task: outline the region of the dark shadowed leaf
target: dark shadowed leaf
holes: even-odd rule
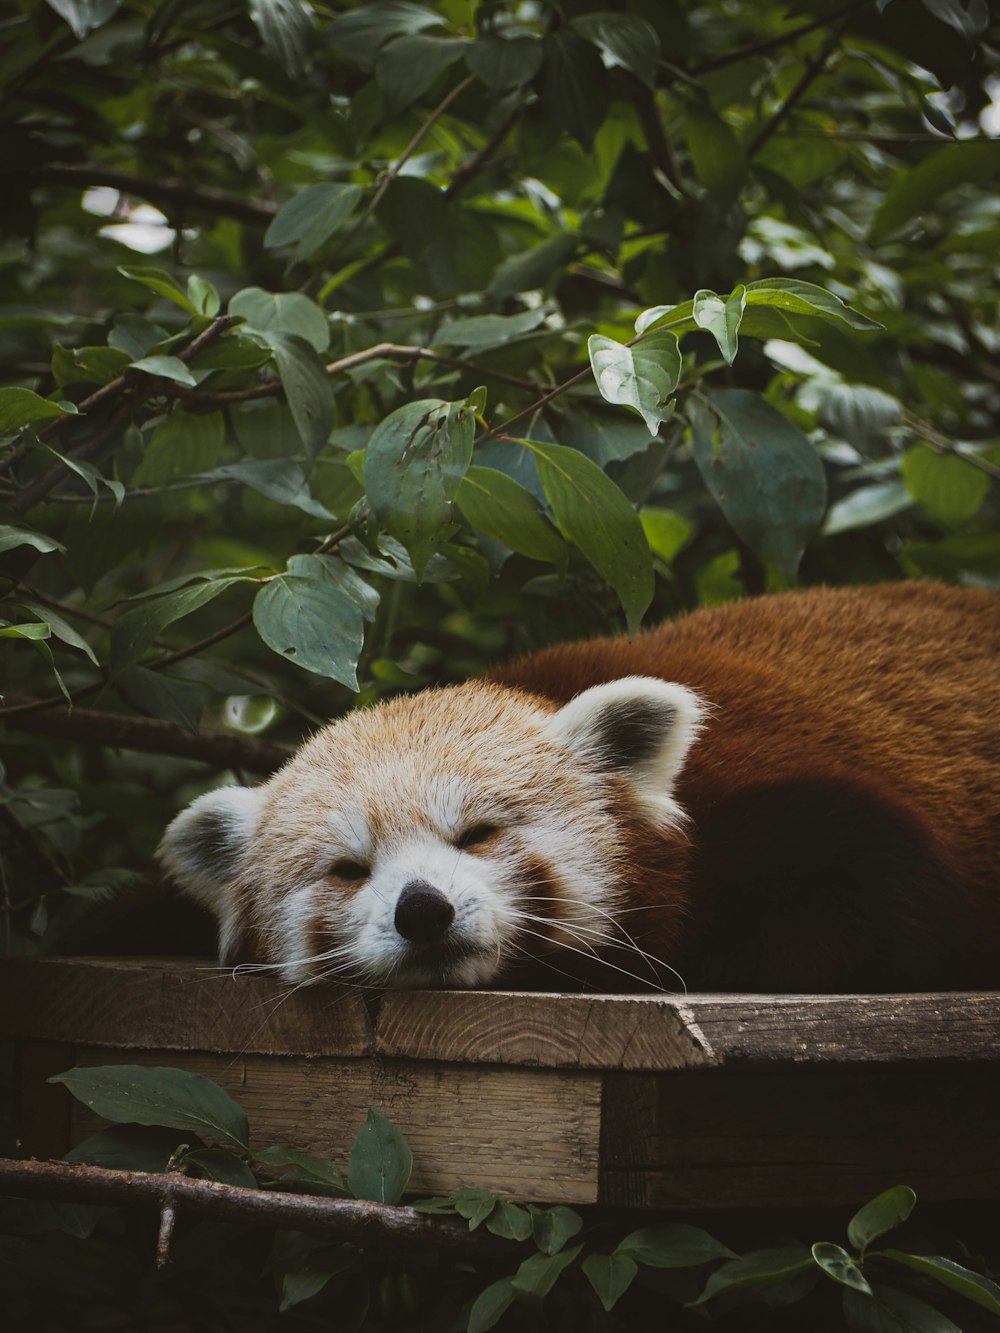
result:
[[[412,1154],[400,1131],[388,1120],[375,1110],[369,1109],[366,1121],[359,1130],[351,1149],[348,1166],[348,1183],[355,1197],[394,1205],[401,1198],[409,1179],[412,1168]]]
[[[29,389],[14,386],[0,389],[0,436],[14,435],[28,425],[63,416],[75,414],[76,410],[72,404],[63,404],[43,398]]]
[[[545,1255],[554,1255],[574,1236],[578,1234],[583,1224],[580,1216],[575,1210],[559,1205],[547,1208],[531,1208],[534,1242]]]
[[[361,188],[354,184],[322,183],[306,188],[282,206],[265,233],[264,242],[266,248],[275,249],[297,244],[295,258],[300,261],[309,257],[335,233],[351,215],[361,197]],[[303,301],[309,300],[297,292],[285,295],[299,295]]]
[[[532,1255],[522,1262],[511,1282],[513,1287],[518,1294],[541,1301],[548,1294],[565,1269],[573,1263],[580,1253],[583,1247],[579,1245],[567,1250],[563,1250],[557,1253]]]
[[[766,564],[774,565],[789,582],[794,581],[803,550],[822,520],[826,502],[826,481],[822,463],[808,439],[791,422],[757,394],[742,389],[718,390],[706,398],[696,398],[689,405],[694,456],[703,480],[735,531]]]
[[[250,0],[249,11],[251,19],[257,28],[264,46],[279,63],[290,78],[299,79],[309,71],[316,37],[316,26],[312,6],[304,0]]]
[[[407,548],[418,576],[422,574],[450,519],[450,507],[471,459],[476,410],[465,402],[448,403],[439,399],[422,399],[395,410],[379,424],[370,439],[365,460],[365,484],[371,508],[390,533]]]
[[[1000,142],[981,139],[949,144],[937,150],[910,170],[894,178],[869,229],[868,240],[877,241],[885,238],[940,199],[946,197],[961,186],[991,179],[1000,171]]]
[[[327,31],[327,39],[337,50],[370,64],[380,47],[394,37],[440,25],[443,18],[431,8],[406,0],[374,0],[336,18]]]
[[[115,686],[124,701],[144,715],[170,721],[193,735],[198,733],[204,695],[201,687],[189,682],[171,678],[164,673],[133,665],[116,675]]]
[[[185,1167],[193,1167],[196,1174],[202,1178],[244,1188],[254,1189],[258,1187],[258,1183],[253,1172],[244,1160],[231,1151],[217,1147],[194,1150],[185,1154],[182,1160]]]
[[[524,35],[506,39],[493,35],[482,37],[466,50],[466,63],[471,72],[487,86],[497,90],[520,86],[532,80],[541,68],[543,56],[542,41],[536,37]]]
[[[894,1249],[879,1252],[879,1253],[941,1284],[995,1315],[1000,1315],[1000,1285],[993,1281],[949,1259],[940,1256],[908,1254]]]
[[[119,616],[111,630],[111,671],[116,674],[135,664],[162,629],[198,609],[236,583],[250,581],[242,576],[209,579],[190,584],[174,592],[144,600]]]
[[[659,1268],[679,1268],[695,1266],[719,1259],[734,1259],[738,1256],[703,1229],[685,1224],[672,1224],[659,1227],[642,1228],[629,1234],[616,1246],[616,1253],[626,1254],[643,1265]]]
[[[844,1292],[843,1307],[848,1326],[855,1333],[962,1333],[961,1329],[943,1313],[916,1297],[888,1286],[881,1284],[874,1286],[872,1296],[849,1288]]]
[[[191,1131],[203,1137],[222,1137],[244,1149],[248,1147],[249,1131],[246,1113],[228,1094],[208,1079],[193,1072],[169,1068],[120,1065],[73,1069],[52,1077],[49,1082],[63,1083],[73,1095],[97,1114],[113,1122],[163,1126]]]
[[[466,53],[469,44],[463,39],[439,37],[420,33],[410,33],[393,38],[381,49],[376,61],[376,75],[383,97],[388,115],[394,115],[412,103],[431,87],[439,76]]]
[[[625,612],[629,633],[634,635],[652,598],[654,585],[652,558],[639,517],[622,492],[597,466],[577,450],[558,445],[522,440],[523,444],[534,453],[540,480],[551,508],[554,520],[567,539],[572,541],[618,595]]]
[[[486,1222],[487,1230],[500,1237],[521,1242],[529,1239],[532,1234],[532,1216],[525,1208],[506,1200],[498,1200]]]
[[[545,286],[568,262],[581,242],[576,234],[560,234],[535,247],[515,253],[498,266],[490,282],[488,290],[491,296],[498,298]]]
[[[544,37],[541,95],[543,109],[550,120],[580,142],[584,149],[589,150],[606,114],[607,102],[603,63],[593,46],[568,28],[562,28]]]
[[[720,1293],[751,1288],[764,1287],[773,1283],[782,1282],[813,1267],[814,1261],[810,1251],[802,1246],[756,1251],[721,1266],[710,1276],[702,1293],[692,1304],[700,1305]]]
[[[289,459],[270,459],[266,460],[252,460],[225,465],[200,474],[204,480],[236,480],[280,504],[291,505],[320,520],[333,520],[334,516],[312,496],[305,474],[299,464]]]
[[[578,16],[571,20],[571,26],[579,35],[599,49],[610,64],[620,66],[628,70],[650,88],[654,87],[660,52],[659,36],[651,24],[639,16],[611,11],[599,11]]]
[[[264,336],[271,347],[289,406],[309,458],[313,460],[328,440],[333,425],[335,412],[333,391],[323,364],[314,347],[300,336],[279,332],[270,332]]]
[[[618,1251],[612,1254],[592,1254],[583,1261],[582,1270],[601,1301],[605,1311],[609,1312],[628,1289],[638,1272],[638,1267],[634,1260],[625,1253]]]
[[[562,538],[540,514],[538,503],[530,493],[506,475],[490,468],[469,467],[456,495],[456,502],[469,523],[479,531],[519,553],[534,559],[565,565],[566,548]]]
[[[190,314],[199,314],[198,309],[178,282],[167,272],[152,266],[119,266],[117,271],[125,277],[140,283],[149,290],[172,301]]]
[[[78,39],[83,39],[92,31],[100,27],[116,14],[121,5],[121,0],[47,0],[48,6],[67,21]]]
[[[511,1278],[503,1278],[485,1288],[474,1301],[469,1314],[468,1333],[485,1333],[496,1325],[517,1297]]]
[[[186,1141],[192,1148],[202,1146],[199,1136],[156,1125],[120,1124],[97,1132],[77,1144],[64,1158],[67,1162],[82,1162],[111,1169],[162,1172],[179,1145]]]
[[[229,301],[229,313],[243,318],[251,329],[264,333],[285,333],[299,335],[320,354],[327,349],[330,339],[330,331],[326,315],[314,301],[301,292],[268,292],[258,287],[249,287],[237,292]]]

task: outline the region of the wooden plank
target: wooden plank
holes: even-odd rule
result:
[[[954,1065],[945,1070],[922,1067],[852,1069],[845,1072],[813,1068],[673,1075],[613,1074],[605,1075],[600,1203],[612,1205],[674,1208],[853,1205],[895,1184],[910,1184],[922,1199],[994,1198],[1000,1195],[1000,1067]]]
[[[654,996],[614,996],[481,991],[477,992],[391,992],[384,996],[377,1020],[376,1048],[381,1054],[438,1060],[589,1069],[673,1069],[711,1067],[720,1059],[702,1038],[690,1016],[675,1001]]]
[[[133,1049],[196,1050],[314,1055],[359,1055],[373,1048],[374,1030],[359,990],[336,986],[293,989],[268,977],[234,976],[230,971],[190,960],[52,958],[12,960],[0,966],[0,1036],[34,1037]]]
[[[573,1069],[670,1070],[799,1064],[840,1065],[926,1061],[994,1061],[1000,1052],[1000,995],[990,992],[867,996],[641,995],[564,995],[516,992],[389,992],[363,1000],[362,991],[326,985],[293,989],[265,976],[233,976],[199,963],[156,960],[51,959],[10,961],[0,969],[0,1034],[124,1047],[314,1055],[359,1055],[370,1051],[394,1058]]]
[[[166,1064],[203,1074],[227,1089],[246,1108],[256,1146],[279,1143],[331,1157],[344,1169],[354,1136],[370,1105],[390,1118],[405,1135],[414,1155],[413,1194],[435,1194],[466,1186],[479,1186],[526,1201],[593,1203],[597,1197],[601,1075],[580,1072],[460,1066],[416,1061],[284,1058],[249,1055],[234,1059],[210,1053],[145,1052],[126,1055],[118,1050],[87,1048],[77,1052],[80,1065],[125,1063]],[[97,1129],[99,1122],[80,1103],[74,1103],[73,1142]]]

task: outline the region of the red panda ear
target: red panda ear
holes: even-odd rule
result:
[[[634,676],[613,681],[584,690],[555,714],[549,725],[556,738],[595,767],[622,775],[630,784],[643,811],[657,823],[677,824],[684,816],[671,797],[678,774],[699,731],[707,705],[686,686],[649,677]]]
[[[157,856],[165,870],[184,892],[210,910],[218,919],[220,931],[220,958],[226,963],[238,952],[243,929],[232,890],[256,822],[262,799],[261,789],[231,786],[211,791],[197,798],[170,823],[157,850]]]

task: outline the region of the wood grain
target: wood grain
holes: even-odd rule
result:
[[[284,1144],[332,1158],[345,1169],[351,1143],[370,1106],[384,1113],[404,1134],[415,1157],[410,1192],[435,1194],[466,1186],[480,1186],[521,1200],[588,1203],[597,1199],[601,1088],[599,1075],[570,1071],[516,1070],[380,1060],[277,1058],[255,1055],[232,1058],[209,1053],[150,1052],[132,1053],[89,1047],[77,1050],[78,1065],[133,1063],[184,1068],[214,1079],[246,1108],[255,1145]],[[73,1102],[73,1142],[94,1131],[102,1123],[80,1104]]]
[[[324,985],[294,990],[263,976],[238,977],[188,960],[20,959],[0,966],[0,1035],[143,1048],[310,1055],[383,1055],[388,1057],[548,1068],[644,1071],[808,1064],[839,1065],[925,1061],[993,1062],[1000,1052],[1000,995],[990,992],[899,995],[793,996],[719,995],[561,995],[515,992],[392,992],[363,998],[361,991]]]

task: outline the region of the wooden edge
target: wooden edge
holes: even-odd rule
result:
[[[242,1053],[361,1056],[372,1055],[466,1063],[634,1071],[706,1070],[737,1065],[892,1063],[918,1061],[996,1061],[1000,1056],[1000,994],[989,992],[827,996],[558,994],[496,991],[371,993],[335,986],[289,988],[269,977],[237,977],[191,960],[69,959],[17,959],[0,966],[0,1035],[139,1049],[210,1050]]]

